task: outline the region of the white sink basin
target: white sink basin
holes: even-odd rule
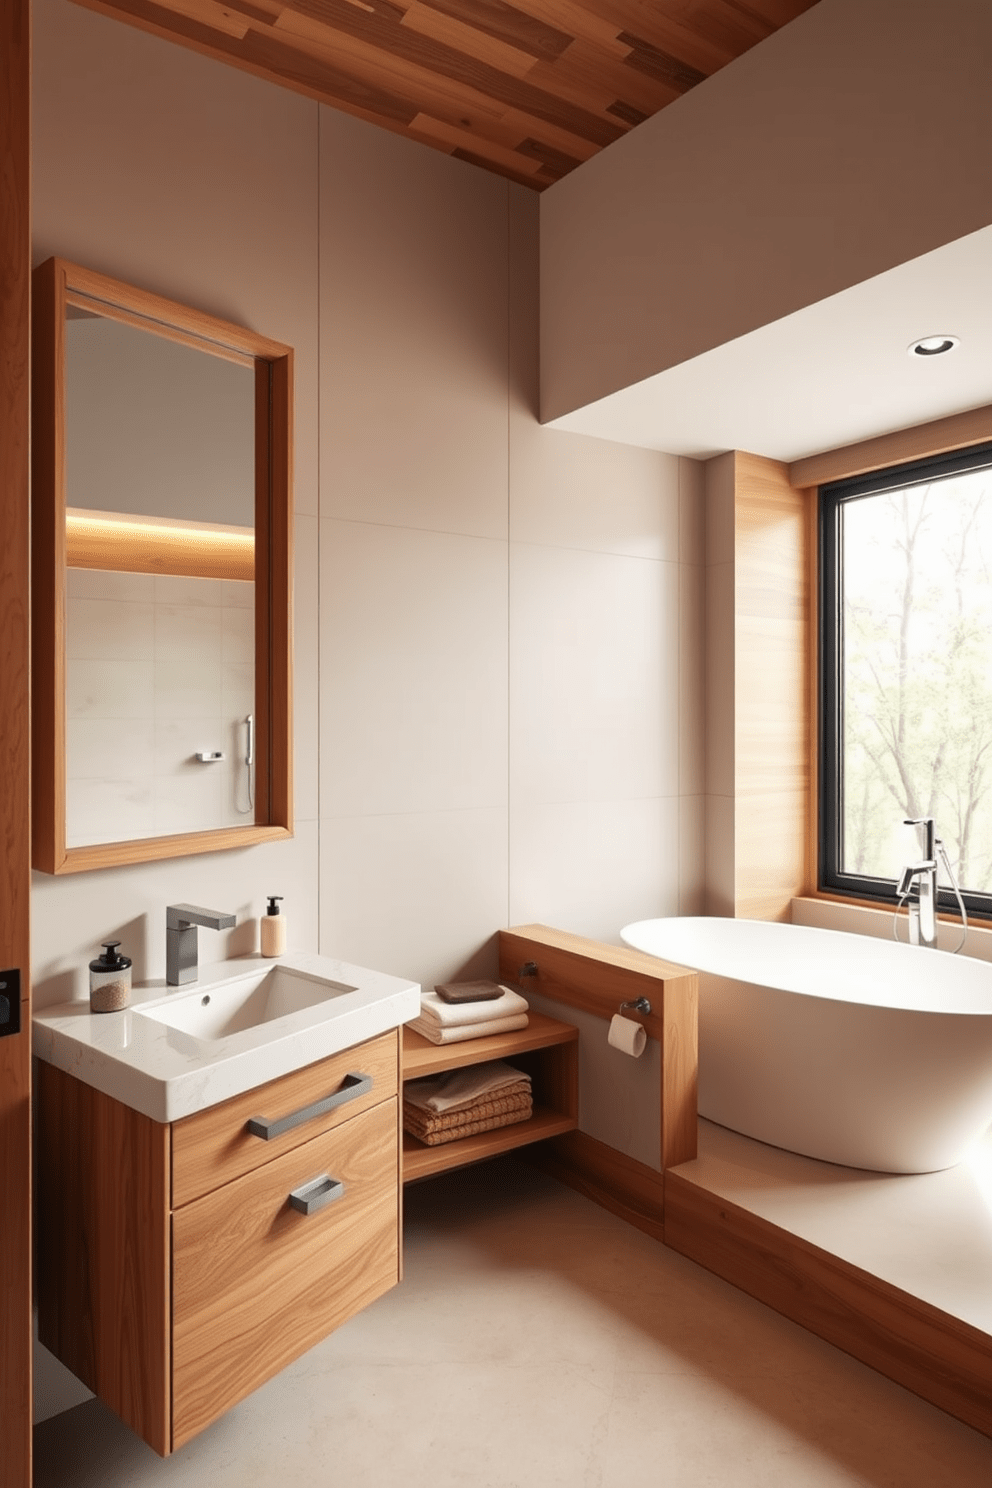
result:
[[[217,1041],[249,1029],[272,1023],[308,1009],[322,1010],[329,1000],[358,990],[355,986],[276,965],[207,989],[198,985],[185,992],[173,993],[166,1002],[145,1008],[135,1009],[136,1016],[154,1019],[203,1041]]]
[[[80,1000],[36,1011],[32,1020],[34,1054],[160,1123],[175,1121],[393,1029],[419,1015],[421,993],[416,983],[313,953],[290,953],[273,962],[254,957],[201,969],[198,983],[170,990],[161,981],[134,988],[130,1008],[111,1014],[91,1014],[87,1001]]]

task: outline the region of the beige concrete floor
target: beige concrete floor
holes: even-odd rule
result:
[[[36,1428],[36,1488],[142,1488],[160,1484],[271,1488],[333,1484],[337,1488],[743,1488],[988,1488],[992,1480],[992,1442],[852,1360],[569,1190],[508,1158],[414,1186],[407,1193],[405,1282],[164,1462],[93,1400]]]

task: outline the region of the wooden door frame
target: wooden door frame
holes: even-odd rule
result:
[[[0,842],[0,967],[20,969],[20,1031],[0,1038],[0,1386],[3,1402],[3,1439],[0,1445],[0,1488],[30,1488],[32,1469],[31,1100],[30,1023],[30,741],[29,630],[30,208],[30,0],[5,0],[0,7],[0,303],[0,519],[3,535],[0,551],[0,751]]]

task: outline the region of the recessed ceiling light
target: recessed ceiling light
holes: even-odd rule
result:
[[[959,345],[959,338],[947,335],[938,335],[921,338],[913,342],[908,348],[909,356],[929,357],[943,354],[952,350]]]

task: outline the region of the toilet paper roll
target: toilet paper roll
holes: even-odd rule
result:
[[[608,1044],[622,1052],[636,1058],[643,1053],[647,1040],[647,1034],[642,1025],[617,1014],[612,1017],[608,1035]]]

